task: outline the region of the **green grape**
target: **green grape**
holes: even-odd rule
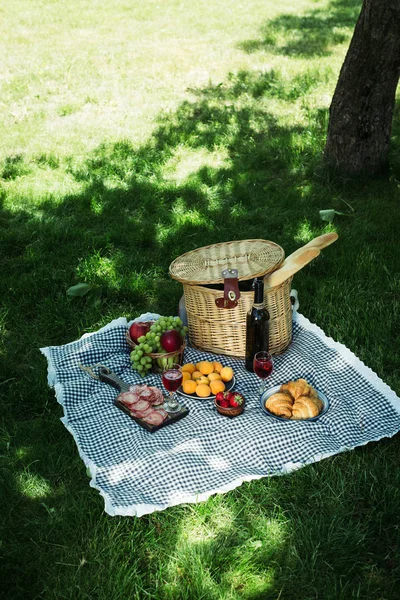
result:
[[[138,368],[140,364],[139,362],[135,361],[132,366],[134,366],[132,367],[136,370],[138,370]]]
[[[159,333],[163,330],[162,329],[160,325],[157,325],[155,329],[156,332]]]
[[[154,340],[156,344],[159,344],[160,340],[160,336],[158,335],[156,336],[155,336]]]
[[[140,359],[140,363],[141,365],[145,365],[147,362],[147,360],[145,356]]]
[[[150,331],[152,332],[156,331],[156,326],[154,323],[152,326],[151,324]]]
[[[140,349],[136,351],[136,355],[138,359],[142,357],[143,355],[143,351]]]
[[[142,372],[144,370],[144,366],[142,364],[138,364],[137,370],[139,371],[137,372]]]
[[[144,347],[144,349],[146,353],[150,353],[152,350],[151,346],[148,344],[147,343]]]
[[[145,357],[148,364],[152,364],[152,360],[154,360],[149,356],[147,356]]]
[[[180,318],[181,317],[175,317],[174,322],[175,320],[175,324],[180,326],[181,324],[182,326],[182,322]]]
[[[149,332],[151,331],[147,332],[145,337],[147,338],[145,339],[150,339],[151,337],[151,332]]]
[[[140,336],[137,341],[140,343],[138,344],[144,343],[146,341],[146,337],[144,336]]]

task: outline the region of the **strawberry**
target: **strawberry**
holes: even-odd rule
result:
[[[216,400],[218,404],[219,404],[226,399],[225,398],[224,392],[218,392],[216,395]]]
[[[219,400],[219,405],[224,408],[228,408],[230,407],[230,403],[228,399],[226,398],[225,398],[220,401]]]
[[[244,400],[242,395],[238,393],[233,393],[229,399],[229,405],[232,407],[237,407],[243,404],[243,400]]]

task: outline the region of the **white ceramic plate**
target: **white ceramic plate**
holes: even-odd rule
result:
[[[328,411],[329,407],[329,402],[327,397],[320,391],[316,390],[318,396],[323,403],[323,407],[319,415],[311,418],[299,420],[286,418],[275,415],[270,412],[265,408],[265,404],[268,398],[275,393],[279,392],[281,386],[279,385],[265,391],[260,398],[260,403],[261,407],[266,415],[275,420],[288,423],[302,422],[303,421],[312,422],[316,421]]]
[[[177,391],[178,394],[187,398],[195,399],[200,400],[205,400],[214,399],[216,395],[212,395],[205,397],[201,397],[196,395],[195,393],[191,394],[187,394],[182,391],[182,388],[179,388]],[[234,386],[236,381],[234,376],[229,382],[225,382],[225,391],[230,391]]]

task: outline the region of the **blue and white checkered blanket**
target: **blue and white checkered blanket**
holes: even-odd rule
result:
[[[329,338],[317,327],[300,314],[294,314],[293,342],[285,353],[275,358],[273,372],[268,381],[271,387],[302,376],[328,397],[330,404],[328,412],[315,422],[298,421],[280,422],[267,417],[260,406],[258,394],[259,379],[245,370],[243,360],[223,356],[221,362],[233,366],[236,376],[236,389],[246,396],[246,409],[240,417],[229,419],[218,414],[210,400],[183,398],[183,402],[191,411],[186,418],[150,434],[112,404],[117,392],[113,387],[89,377],[78,365],[104,364],[128,384],[145,383],[162,387],[160,375],[148,375],[144,380],[131,370],[128,347],[125,338],[127,322],[124,318],[117,319],[98,331],[67,345],[40,349],[48,359],[48,381],[64,411],[63,423],[74,437],[81,456],[91,474],[91,486],[97,489],[104,498],[106,512],[111,515],[132,515],[140,516],[178,504],[201,501],[213,494],[226,492],[249,480],[292,471],[305,465],[384,437],[391,437],[400,430],[400,399],[384,382],[345,347]],[[197,362],[204,359],[216,360],[215,355],[188,347],[185,352],[185,362]]]

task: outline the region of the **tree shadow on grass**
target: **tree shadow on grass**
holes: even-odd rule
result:
[[[333,0],[326,9],[315,9],[303,15],[297,15],[292,13],[280,15],[274,19],[267,21],[261,30],[259,39],[247,40],[239,44],[240,48],[248,53],[266,50],[271,53],[279,54],[294,57],[305,58],[330,55],[333,46],[347,41],[351,35],[360,10],[360,0]]]
[[[23,571],[32,551],[32,539],[36,548],[44,548],[39,575],[29,568],[24,581],[15,580],[14,599],[23,596],[27,589],[40,596],[60,579],[52,565],[53,550],[59,562],[68,564],[76,525],[83,524],[78,544],[83,553],[91,544],[90,526],[97,528],[104,501],[88,488],[83,469],[78,483],[73,476],[82,465],[72,441],[67,457],[60,450],[69,432],[57,437],[59,412],[52,391],[47,388],[45,363],[37,348],[65,343],[79,337],[84,331],[97,329],[117,316],[133,317],[147,310],[175,315],[182,287],[168,276],[168,265],[181,253],[207,244],[234,239],[264,238],[295,246],[294,232],[313,202],[297,186],[309,171],[318,150],[300,143],[304,128],[282,126],[266,107],[255,105],[261,92],[266,101],[275,88],[252,74],[242,73],[239,87],[235,82],[198,92],[198,101],[186,102],[173,114],[160,117],[158,128],[148,144],[136,149],[128,140],[104,145],[83,160],[71,156],[64,172],[79,190],[58,196],[47,193],[29,203],[16,198],[14,210],[5,207],[4,200],[10,189],[5,185],[0,198],[1,248],[1,285],[8,292],[1,296],[1,314],[4,318],[1,341],[0,370],[7,375],[2,382],[2,413],[12,452],[28,442],[33,449],[10,458],[4,471],[6,498],[12,508],[6,517],[13,566],[6,569],[13,578]],[[42,159],[28,165],[21,156],[4,164],[3,178],[8,184],[40,168],[58,169],[60,162]],[[67,297],[66,290],[80,280],[102,287],[101,306],[91,307],[86,300]],[[24,473],[39,485],[50,488],[40,499],[25,497],[16,483]],[[76,575],[67,594],[77,585],[96,585],[98,553],[87,550],[95,565]],[[138,539],[146,539],[146,523],[171,531],[169,513],[140,520]],[[142,563],[136,575],[153,589]],[[123,537],[129,540],[130,520],[121,525]],[[173,550],[174,536],[170,533],[167,546]],[[286,89],[276,72],[274,83]],[[324,226],[315,219],[316,232]],[[176,517],[185,508],[172,509]],[[145,561],[146,552],[144,548],[139,561]],[[60,577],[68,586],[68,575]]]
[[[1,388],[5,398],[1,413],[12,425],[11,449],[18,451],[17,445],[29,438],[34,450],[11,460],[5,472],[8,482],[7,500],[13,508],[6,517],[8,530],[12,532],[13,576],[22,571],[30,556],[29,540],[33,539],[39,548],[58,543],[57,558],[64,563],[77,554],[70,548],[63,548],[62,535],[72,546],[75,530],[82,528],[77,544],[91,564],[72,579],[55,572],[51,550],[43,554],[39,576],[31,568],[13,599],[30,589],[39,594],[60,583],[69,586],[66,596],[73,597],[73,591],[87,597],[112,581],[113,543],[97,548],[103,529],[124,539],[123,549],[130,553],[131,520],[118,520],[109,525],[101,517],[103,502],[94,492],[89,494],[83,470],[78,484],[73,480],[81,462],[72,441],[66,456],[62,451],[64,436],[58,436],[58,415],[53,393],[47,388],[45,366],[37,347],[71,341],[87,330],[93,330],[120,315],[132,317],[147,309],[174,315],[182,287],[168,277],[168,265],[178,254],[213,242],[260,237],[278,242],[289,252],[300,244],[296,237],[303,226],[310,238],[325,229],[317,214],[322,200],[331,194],[313,175],[319,161],[325,128],[324,112],[312,115],[307,126],[283,126],[268,108],[268,100],[277,96],[292,100],[293,87],[276,72],[267,76],[244,71],[223,84],[196,91],[197,101],[183,103],[175,113],[160,117],[158,128],[148,144],[136,149],[128,140],[102,146],[82,161],[71,156],[66,171],[80,190],[58,197],[49,196],[13,211],[1,207],[0,220],[3,229],[1,276],[7,293],[0,298],[5,319],[0,360],[8,379]],[[144,589],[158,593],[145,560],[164,564],[156,542],[152,546],[153,560],[146,550],[151,527],[167,537],[153,537],[165,553],[175,549],[175,520],[185,513],[185,507],[178,507],[135,523],[135,539],[142,548],[133,570]],[[49,482],[50,490],[42,500],[28,500],[15,485],[15,478],[26,470]],[[102,287],[103,295],[99,308],[66,296],[66,289],[81,279]],[[29,172],[30,166],[21,157],[5,165],[8,182]],[[222,548],[227,541],[240,549],[241,539],[234,531],[242,525],[237,519],[216,547]],[[287,561],[285,541],[274,555],[259,553],[260,566],[263,560]],[[318,277],[304,274],[309,298],[318,297]],[[313,83],[308,80],[300,80],[296,98]],[[218,585],[230,590],[220,574],[214,574]],[[277,577],[271,591],[279,591],[284,579]],[[58,161],[41,160],[47,167],[57,169]],[[333,259],[327,255],[326,261],[333,269]],[[214,554],[210,569],[218,564]],[[103,579],[97,580],[100,565]],[[265,515],[272,506],[265,504]]]

